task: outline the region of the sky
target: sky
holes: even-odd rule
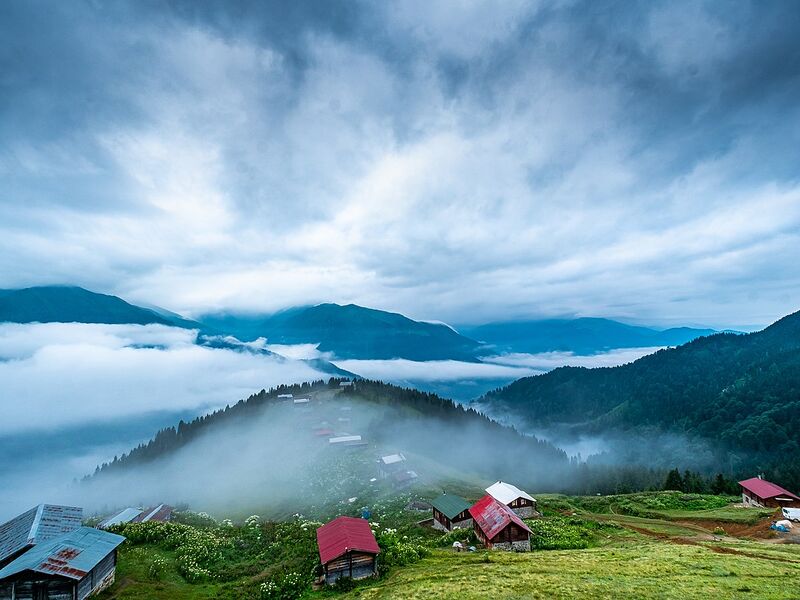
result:
[[[751,2],[435,1],[364,2],[8,1],[0,9],[0,288],[67,282],[193,316],[215,310],[267,312],[292,305],[332,301],[399,311],[414,318],[463,323],[557,315],[606,316],[653,324],[752,328],[796,310],[800,281],[800,6],[792,0]]]

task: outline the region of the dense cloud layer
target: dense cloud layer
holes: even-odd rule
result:
[[[331,2],[115,3],[5,2],[0,9],[0,65],[0,281],[7,287],[66,281],[191,313],[220,308],[263,310],[324,300],[358,303],[456,322],[555,314],[585,314],[721,326],[761,325],[797,308],[800,203],[796,167],[800,160],[800,13],[793,2],[711,3],[474,2]]]

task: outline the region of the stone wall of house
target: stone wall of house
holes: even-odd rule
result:
[[[512,508],[513,512],[522,518],[535,518],[541,515],[531,506],[524,506],[522,507]]]
[[[505,542],[501,542],[492,544],[491,548],[492,550],[515,551],[521,552],[522,551],[530,551],[530,540],[525,540],[523,541]]]
[[[442,531],[446,532],[449,531],[446,526],[434,517],[433,520],[433,528]]]
[[[473,526],[473,519],[469,518],[471,519],[467,519],[456,522],[453,523],[453,529],[468,528],[472,528]]]

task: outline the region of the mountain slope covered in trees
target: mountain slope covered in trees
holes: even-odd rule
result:
[[[507,412],[538,426],[568,424],[578,431],[599,433],[611,430],[640,431],[649,428],[678,432],[713,441],[731,463],[772,471],[776,477],[795,487],[800,486],[800,313],[793,313],[760,332],[743,335],[724,333],[698,339],[677,348],[663,350],[623,366],[594,369],[563,367],[542,375],[521,379],[482,398],[478,403],[491,412]]]

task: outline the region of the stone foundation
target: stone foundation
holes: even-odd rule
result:
[[[530,540],[523,540],[525,541],[503,542],[492,544],[491,549],[496,550],[509,551],[526,552],[530,551]]]

